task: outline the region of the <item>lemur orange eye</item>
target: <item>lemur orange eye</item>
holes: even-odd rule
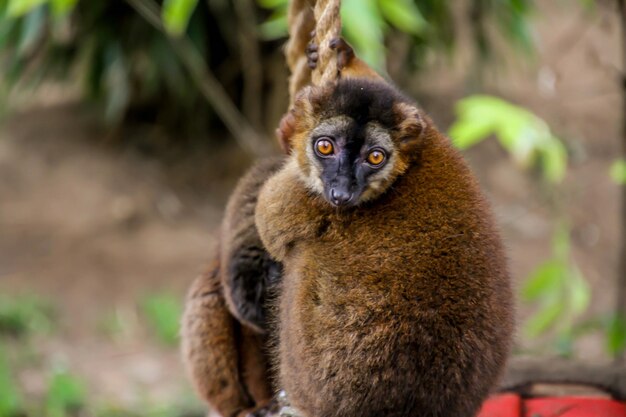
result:
[[[367,159],[368,163],[374,166],[377,166],[383,163],[385,159],[385,155],[383,151],[379,150],[372,150],[368,155]]]
[[[319,154],[323,156],[327,156],[333,153],[334,149],[333,145],[331,141],[327,139],[319,139],[316,143],[316,148]]]

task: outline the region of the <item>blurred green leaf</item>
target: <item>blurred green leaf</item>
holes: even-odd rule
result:
[[[608,327],[606,345],[608,350],[611,355],[616,356],[620,354],[626,350],[626,318],[616,316],[611,319]]]
[[[524,332],[528,337],[535,338],[546,331],[554,325],[565,309],[565,306],[559,302],[554,302],[533,315],[526,323],[524,327]]]
[[[282,9],[286,10],[288,4],[288,0],[257,0],[257,3],[262,7],[266,9]]]
[[[450,127],[449,134],[455,146],[462,150],[468,149],[472,146],[477,144],[487,138],[493,131],[492,123],[487,119],[464,117],[465,118],[460,118]]]
[[[450,129],[450,135],[454,143],[461,149],[465,149],[492,134],[500,135],[500,140],[509,148],[513,147],[513,142],[517,142],[519,137],[525,135],[525,128],[529,123],[527,111],[520,111],[512,105],[496,97],[481,95],[475,95],[463,99],[457,102],[456,109],[458,120]]]
[[[622,185],[626,185],[626,161],[621,159],[616,161],[611,165],[610,174],[613,180],[617,183]]]
[[[587,310],[591,299],[591,290],[583,275],[571,258],[570,239],[570,230],[565,222],[561,222],[555,227],[552,242],[552,258],[540,265],[530,276],[522,288],[522,297],[524,301],[536,303],[537,311],[524,326],[527,336],[533,338],[553,328],[555,337],[553,346],[560,354],[566,356],[571,354],[572,344],[575,338],[583,334],[586,329],[593,329],[591,321],[583,328],[574,321]]]
[[[569,277],[570,281],[569,285],[570,295],[570,307],[574,315],[579,315],[586,311],[591,301],[591,291],[587,282],[578,268],[574,265],[571,265],[569,273]]]
[[[288,0],[257,0],[257,2],[261,7],[272,11],[269,17],[260,25],[258,29],[261,39],[266,40],[275,40],[288,36],[288,22],[287,18]]]
[[[21,33],[19,42],[17,46],[17,52],[18,56],[24,56],[30,54],[34,48],[44,35],[44,31],[46,20],[46,13],[44,7],[37,7],[31,12],[27,14],[23,20],[21,27]]]
[[[48,0],[8,0],[7,11],[7,15],[11,17],[17,17],[22,16],[30,12],[37,7],[46,3]]]
[[[515,7],[515,4],[523,4],[518,2],[511,2],[512,8],[503,7],[503,12],[501,17],[498,22],[502,32],[515,44],[521,47],[524,51],[529,52],[531,51],[533,43],[527,17],[529,13],[529,8],[522,6]],[[523,2],[524,4],[528,4],[530,2]]]
[[[540,153],[541,163],[543,167],[544,175],[547,180],[554,183],[561,181],[565,175],[567,166],[567,152],[561,141],[557,138],[552,136],[547,140],[538,148]]]
[[[178,36],[182,35],[186,30],[190,19],[197,5],[198,0],[165,0],[162,11],[162,18],[166,29],[171,35]]]
[[[385,25],[376,0],[343,0],[342,5],[341,14],[344,33],[347,39],[353,46],[358,56],[378,71],[384,70],[385,56],[383,29]]]
[[[0,335],[24,336],[33,333],[44,333],[52,329],[52,318],[53,312],[51,307],[38,298],[29,296],[15,296],[11,297],[5,296],[0,296]]]
[[[48,391],[46,399],[46,413],[47,417],[67,417],[76,414],[76,410],[82,408],[86,403],[86,391],[82,382],[76,377],[72,375],[65,370],[56,370],[50,379],[48,385]]]
[[[562,281],[566,273],[566,268],[560,260],[550,260],[539,266],[531,275],[522,288],[522,296],[525,301],[534,301],[540,298],[549,297],[554,298],[554,295],[559,293],[561,289]]]
[[[274,13],[272,17],[268,19],[259,26],[259,32],[262,39],[267,40],[274,40],[282,38],[288,35],[288,25],[287,18],[286,14],[282,13]]]
[[[565,148],[559,139],[554,136],[545,122],[524,108],[513,105],[496,97],[481,95],[474,95],[461,100],[457,103],[456,108],[458,119],[451,127],[449,133],[455,145],[461,149],[465,149],[485,139],[492,134],[496,136],[503,147],[508,151],[515,161],[523,167],[527,167],[537,163],[542,167],[544,178],[551,182],[560,182],[566,173],[567,155]]]
[[[168,294],[154,294],[145,298],[141,304],[144,314],[147,319],[150,326],[153,330],[160,341],[167,345],[174,346],[178,344],[179,328],[179,324],[182,313],[182,304],[178,297]]]
[[[23,401],[22,397],[17,388],[17,384],[12,375],[12,374],[8,359],[4,351],[0,346],[0,417],[13,417],[21,414]]]
[[[5,48],[10,51],[17,42],[16,35],[19,31],[20,21],[19,19],[5,19],[0,13],[0,48]]]
[[[378,0],[378,4],[383,15],[387,21],[397,28],[407,33],[418,35],[424,32],[428,28],[428,23],[427,23],[415,2],[411,0]]]
[[[53,14],[58,17],[64,16],[71,12],[77,4],[78,0],[49,0],[52,7]]]

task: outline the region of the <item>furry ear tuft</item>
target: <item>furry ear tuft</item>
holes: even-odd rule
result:
[[[295,98],[293,107],[292,111],[297,122],[299,122],[303,120],[307,120],[311,117],[314,110],[313,105],[315,98],[314,89],[310,86],[306,86],[300,90],[297,94]]]
[[[292,139],[298,130],[302,130],[303,124],[307,122],[311,117],[313,112],[313,108],[311,102],[312,88],[309,86],[302,89],[296,96],[293,107],[289,109],[289,111],[283,115],[275,132],[280,146],[285,154],[290,154],[293,147]]]
[[[397,136],[400,147],[410,148],[418,144],[422,133],[426,127],[426,123],[418,108],[407,103],[399,102],[394,105],[393,109],[396,116]]]
[[[292,146],[291,143],[291,137],[293,136],[295,129],[295,117],[293,113],[293,109],[284,114],[279,123],[279,127],[275,131],[280,146],[283,152],[288,155],[291,153]]]
[[[280,146],[285,153],[289,154],[294,146],[293,141],[294,137],[299,133],[308,131],[312,129],[316,122],[316,115],[323,107],[336,85],[329,83],[330,84],[322,88],[318,87],[307,86],[301,89],[296,95],[293,106],[282,118],[276,133]]]

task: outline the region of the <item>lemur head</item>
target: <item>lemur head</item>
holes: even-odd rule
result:
[[[331,204],[338,207],[350,207],[375,198],[387,190],[398,176],[405,172],[410,165],[425,124],[417,108],[391,86],[382,81],[350,78],[322,87],[309,87],[303,90],[297,98],[288,122],[281,124],[284,145],[296,159],[304,182],[310,190],[321,195]]]

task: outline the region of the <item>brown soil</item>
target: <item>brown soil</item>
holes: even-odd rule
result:
[[[182,297],[187,286],[208,259],[214,238],[214,232],[226,194],[248,161],[232,150],[223,149],[213,155],[190,158],[173,166],[106,144],[108,136],[87,110],[72,104],[59,104],[51,107],[35,108],[13,116],[4,126],[0,134],[0,290],[12,294],[36,294],[53,303],[59,309],[60,329],[51,336],[39,341],[36,349],[50,364],[61,361],[88,380],[91,388],[103,401],[133,404],[150,398],[167,403],[180,395],[183,376],[176,350],[160,347],[141,324],[137,302],[149,293],[166,292]],[[114,314],[120,315],[128,327],[122,336],[112,340],[102,329],[104,320]],[[44,374],[26,374],[26,385],[33,395],[42,394]],[[197,197],[188,192],[188,171],[194,171],[195,182],[204,184],[206,192]],[[217,162],[226,161],[230,168],[212,171]],[[197,164],[192,170],[187,164]]]

